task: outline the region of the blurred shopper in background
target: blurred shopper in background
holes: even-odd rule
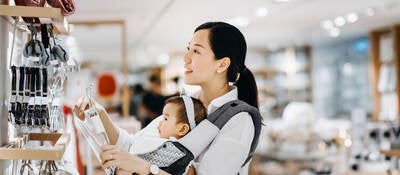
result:
[[[142,123],[142,128],[146,127],[151,121],[162,114],[162,110],[164,105],[164,102],[166,98],[161,94],[161,81],[157,76],[153,75],[152,74],[149,78],[149,88],[143,93],[142,100],[138,107],[138,117]]]
[[[138,115],[138,110],[139,106],[142,102],[143,98],[143,93],[144,95],[145,91],[142,84],[136,84],[131,87],[130,86],[131,95],[130,108],[129,112],[131,116],[133,116],[137,117]]]

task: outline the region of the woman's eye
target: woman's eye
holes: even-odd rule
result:
[[[195,49],[194,52],[194,53],[198,53],[196,54],[201,53],[199,51]]]

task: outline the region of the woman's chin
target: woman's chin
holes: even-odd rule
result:
[[[185,77],[184,79],[184,83],[188,85],[197,85],[193,79]]]

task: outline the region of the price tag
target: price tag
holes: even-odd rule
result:
[[[10,98],[10,102],[12,103],[16,102],[17,98],[17,96],[16,95],[12,95]]]
[[[41,97],[34,97],[35,105],[41,105],[42,104],[41,99]]]
[[[35,97],[29,97],[29,105],[34,105],[35,103]]]
[[[30,97],[25,96],[24,98],[23,96],[23,103],[29,103],[30,101]]]
[[[51,60],[50,63],[52,65],[57,65],[58,64],[58,60]]]
[[[22,103],[23,101],[23,96],[19,95],[18,95],[16,100],[18,100],[16,101]]]
[[[37,62],[41,60],[40,59],[39,57],[34,57],[30,56],[29,58],[28,56],[28,60],[33,62]]]
[[[104,133],[105,131],[105,129],[102,122],[101,121],[100,117],[97,112],[93,109],[89,109],[85,111],[84,112],[85,116],[87,120],[89,120],[90,123],[94,129],[96,133]]]
[[[42,105],[47,105],[48,103],[48,97],[42,97],[42,101],[41,99]]]

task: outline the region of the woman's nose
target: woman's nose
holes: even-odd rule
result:
[[[183,60],[185,64],[189,64],[191,60],[190,58],[190,54],[188,50],[184,55]]]

